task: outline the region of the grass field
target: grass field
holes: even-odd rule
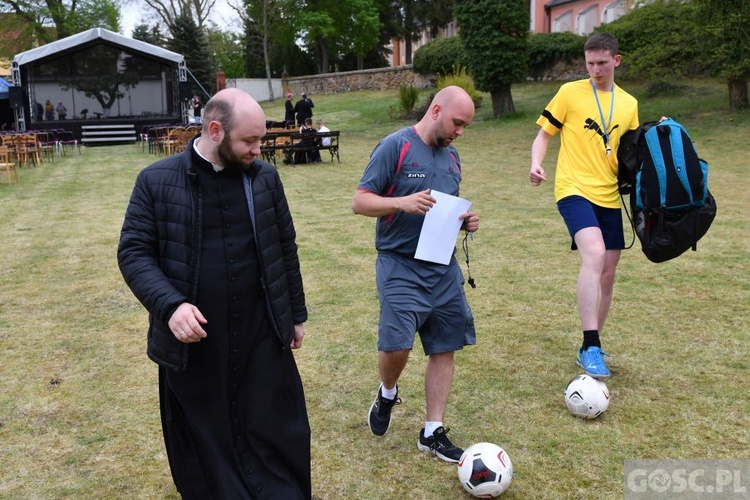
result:
[[[478,344],[459,352],[454,386],[445,421],[457,445],[489,440],[502,446],[514,461],[515,477],[503,499],[622,498],[624,460],[639,458],[747,458],[750,447],[750,359],[750,201],[741,179],[747,174],[750,115],[728,115],[725,86],[711,82],[691,82],[681,97],[647,99],[643,84],[623,85],[639,97],[642,122],[668,115],[687,125],[701,156],[710,162],[710,186],[718,205],[718,217],[696,251],[659,265],[648,262],[637,247],[623,253],[612,311],[602,339],[611,356],[610,409],[596,421],[584,421],[570,416],[561,397],[568,381],[579,372],[573,358],[580,336],[573,292],[579,263],[554,204],[552,181],[534,189],[528,183],[529,149],[537,130],[533,122],[559,86],[553,82],[514,86],[515,116],[500,121],[492,120],[488,95],[474,122],[456,144],[465,166],[461,195],[480,213],[481,227],[471,245],[471,271],[478,287],[466,291],[476,319]],[[145,357],[146,313],[124,284],[116,265],[116,248],[125,207],[137,172],[156,159],[136,145],[91,148],[21,172],[21,184],[0,187],[0,499],[176,498],[164,451],[158,413],[156,366]],[[305,346],[296,354],[305,385],[313,437],[313,493],[315,498],[438,499],[467,498],[457,480],[455,467],[416,451],[415,443],[424,418],[424,353],[416,347],[400,383],[403,404],[395,408],[392,429],[382,439],[372,436],[364,419],[377,387],[376,349],[377,297],[374,282],[374,220],[351,214],[351,198],[371,150],[380,138],[408,122],[392,122],[390,108],[397,106],[397,91],[312,96],[316,113],[333,130],[341,130],[341,162],[292,167],[279,165],[295,220],[310,316]],[[282,100],[265,106],[270,119],[284,116]],[[557,151],[550,151],[545,167],[551,180]]]

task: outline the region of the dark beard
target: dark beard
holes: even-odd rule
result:
[[[437,136],[437,142],[438,146],[442,147],[446,147],[450,145],[452,142],[451,140],[445,137],[441,136]]]
[[[218,145],[217,154],[222,166],[229,172],[237,173],[241,173],[247,170],[252,164],[252,162],[248,163],[242,160],[242,158],[237,156],[232,150],[229,141],[229,134],[225,134],[224,137]]]

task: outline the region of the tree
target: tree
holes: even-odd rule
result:
[[[8,14],[4,15],[0,15],[0,33],[6,34],[0,40],[0,57],[9,61],[17,54],[29,50],[34,47],[36,38],[33,26],[17,15],[13,14]]]
[[[342,53],[346,53],[349,46],[357,58],[357,69],[360,70],[364,69],[363,61],[366,54],[377,46],[380,23],[377,7],[372,0],[348,0],[350,9],[342,21],[343,28],[342,39]]]
[[[115,32],[119,32],[119,24],[120,10],[117,2],[113,0],[90,0],[81,4],[69,14],[68,19],[71,29],[75,31],[72,34],[92,28],[105,28]],[[75,5],[76,1],[71,4]]]
[[[356,53],[360,65],[365,54],[377,47],[380,25],[379,13],[376,0],[301,0],[297,20],[298,31],[303,34],[306,42],[315,55],[319,72],[326,73],[330,71],[332,61],[348,53]]]
[[[477,89],[491,94],[494,118],[499,118],[515,111],[511,90],[512,83],[524,81],[527,74],[527,59],[528,29],[530,22],[528,4],[527,0],[456,0],[455,13],[461,39],[466,50],[469,71],[474,79]]]
[[[167,28],[171,31],[174,24],[182,17],[188,15],[192,17],[199,30],[203,30],[205,23],[212,8],[215,6],[216,0],[145,0],[146,3],[162,21]]]
[[[634,10],[607,26],[599,28],[608,31],[618,38],[625,65],[636,77],[650,78],[652,91],[662,89],[673,90],[675,78],[696,75],[717,76],[726,80],[728,89],[730,111],[748,108],[748,80],[750,76],[750,60],[747,56],[750,46],[749,32],[750,22],[750,3],[743,0],[695,0],[688,2],[673,0],[658,0]]]
[[[214,73],[212,66],[206,38],[204,31],[200,30],[190,13],[186,11],[174,20],[173,24],[170,28],[171,37],[167,42],[168,49],[184,56],[186,66],[200,86],[208,93],[212,92],[215,86]]]
[[[263,76],[267,79],[270,101],[274,100],[272,81],[271,53],[273,45],[274,33],[279,33],[279,37],[286,33],[290,33],[290,24],[285,18],[284,13],[290,8],[292,0],[243,0],[243,6],[231,5],[242,19],[245,27],[244,38],[246,47],[244,57],[245,74],[250,77]],[[293,44],[294,35],[288,38]],[[271,26],[274,26],[274,32],[271,31]]]
[[[704,61],[708,70],[716,73],[727,81],[730,110],[734,111],[748,108],[748,80],[750,76],[750,20],[750,3],[746,0],[695,0],[698,8],[699,29],[707,36],[703,37]]]
[[[444,27],[454,19],[454,0],[390,0],[390,10],[393,16],[392,21],[397,28],[395,38],[405,40],[405,64],[412,64],[412,48],[413,40],[420,38],[425,30],[433,37],[437,34],[438,30]]]
[[[207,39],[212,62],[212,67],[216,68],[221,67],[227,78],[244,78],[244,68],[245,48],[240,34],[222,31],[215,26],[211,26],[206,31]]]
[[[0,12],[12,13],[22,20],[33,33],[34,38],[44,44],[67,37],[94,27],[102,27],[115,31],[119,31],[119,8],[116,0],[0,0]]]
[[[150,26],[146,24],[141,24],[136,26],[135,26],[131,35],[133,39],[145,42],[155,46],[164,47],[166,42],[158,25]]]
[[[606,31],[617,38],[623,59],[621,74],[651,80],[651,93],[658,93],[659,88],[667,90],[675,87],[675,79],[696,74],[701,71],[699,48],[701,44],[698,34],[695,4],[673,1],[661,1],[661,0],[635,9],[608,25],[599,27],[594,31]]]

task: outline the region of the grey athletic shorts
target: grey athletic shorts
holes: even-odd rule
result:
[[[464,292],[464,278],[455,257],[447,267],[379,252],[376,265],[376,281],[380,302],[380,321],[378,335],[378,351],[389,351],[412,349],[416,332],[418,332],[426,355],[455,351],[476,343],[474,320]]]

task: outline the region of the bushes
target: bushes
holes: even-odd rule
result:
[[[401,112],[403,117],[413,117],[416,104],[419,97],[419,89],[410,84],[406,85],[401,85],[399,88],[399,100]]]
[[[623,59],[623,65],[627,67],[627,73],[621,72],[625,76],[652,80],[655,91],[662,89],[668,92],[674,91],[668,83],[677,78],[694,76],[702,71],[701,43],[696,26],[700,22],[694,2],[673,2],[657,1],[635,9],[628,14],[605,26],[599,27],[595,31],[606,31],[617,38]]]
[[[557,33],[539,33],[530,36],[528,49],[529,65],[528,71],[531,78],[536,80],[541,78],[544,74],[550,70],[559,62],[563,62],[570,63],[574,60],[583,58],[586,37],[577,35],[569,32],[559,32]]]
[[[465,67],[455,64],[452,69],[452,72],[438,77],[437,82],[437,91],[445,87],[454,85],[459,87],[466,91],[467,93],[472,99],[476,108],[481,107],[483,96],[475,87],[473,79],[467,72]]]
[[[466,66],[466,57],[465,50],[459,36],[444,38],[440,38],[432,41],[419,48],[415,53],[413,59],[413,71],[418,74],[423,75],[444,75],[450,72],[456,66]]]
[[[436,92],[448,86],[457,86],[465,90],[472,99],[476,109],[482,106],[483,95],[475,87],[473,80],[464,67],[457,64],[453,66],[451,72],[438,76],[437,80],[436,91],[429,94],[422,104],[417,107],[417,102],[419,98],[419,89],[409,84],[399,86],[399,109],[392,108],[388,111],[392,119],[414,119],[418,120],[422,118],[426,112]]]
[[[389,117],[393,120],[414,119],[418,120],[424,115],[424,110],[417,106],[417,102],[419,99],[420,89],[410,84],[403,84],[399,86],[398,92],[399,102],[398,106],[391,106],[388,110]]]

